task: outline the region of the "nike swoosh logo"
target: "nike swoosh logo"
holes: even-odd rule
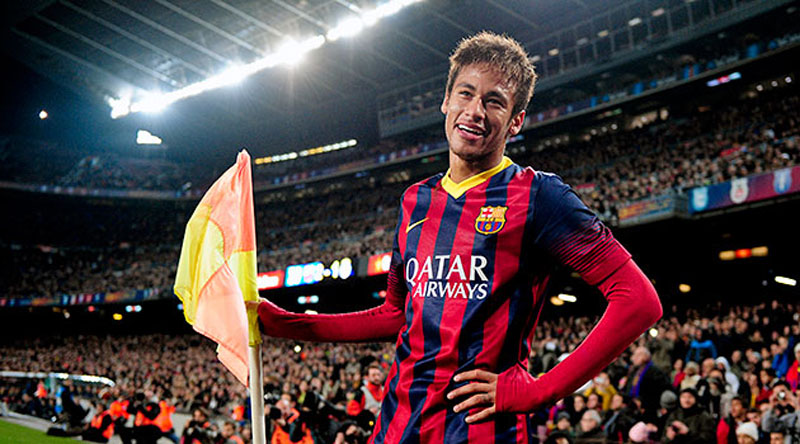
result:
[[[428,218],[424,218],[424,219],[418,221],[412,224],[408,225],[406,229],[406,233],[410,232],[410,230],[428,220]]]

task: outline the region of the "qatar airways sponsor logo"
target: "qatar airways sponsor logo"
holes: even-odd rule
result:
[[[405,264],[405,279],[412,287],[412,297],[477,299],[481,300],[489,296],[489,280],[485,272],[488,262],[487,257],[476,255],[457,255],[453,256],[445,255],[437,255],[418,259],[413,257]]]

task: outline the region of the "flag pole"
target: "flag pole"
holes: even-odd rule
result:
[[[252,436],[254,444],[266,444],[265,427],[264,402],[261,343],[254,346],[249,346],[249,385],[250,395]]]

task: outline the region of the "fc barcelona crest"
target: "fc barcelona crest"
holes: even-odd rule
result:
[[[502,206],[482,206],[475,222],[475,227],[478,232],[485,235],[493,234],[498,232],[503,228],[506,221],[505,216],[508,207]]]

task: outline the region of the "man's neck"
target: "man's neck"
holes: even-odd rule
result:
[[[449,175],[451,180],[457,184],[467,179],[497,166],[502,162],[504,151],[499,151],[483,158],[473,161],[465,160],[456,155],[451,151],[449,154],[449,160],[450,170]]]

